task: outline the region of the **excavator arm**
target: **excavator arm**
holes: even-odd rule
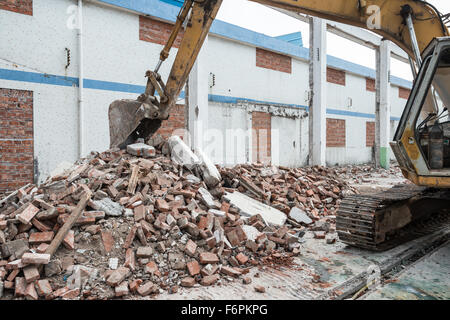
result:
[[[179,95],[184,86],[206,37],[222,3],[222,0],[185,0],[184,5],[181,9],[171,35],[160,56],[160,60],[154,71],[147,71],[146,75],[148,79],[145,92],[136,100],[120,100],[112,103],[109,110],[111,147],[123,147],[139,138],[147,138],[157,131],[163,120],[168,119],[171,108],[175,105]],[[258,3],[291,11],[310,15],[367,29],[392,41],[405,50],[420,67],[420,55],[434,38],[444,37],[449,35],[447,28],[443,23],[439,13],[433,6],[424,1],[418,0],[248,0]],[[169,76],[165,84],[158,73],[160,66],[169,55],[170,50],[184,23],[185,27],[184,34]],[[411,38],[410,27],[414,28],[416,38]]]
[[[421,53],[434,38],[449,36],[448,31],[436,9],[425,1],[411,0],[248,0],[261,4],[318,17],[367,29],[388,39],[395,43],[416,60],[413,43],[405,19],[406,15],[411,13],[417,38],[418,49]],[[192,12],[183,39],[166,85],[168,100],[162,104],[161,115],[163,119],[168,116],[169,109],[173,106],[185,83],[211,25],[221,5],[222,0],[208,0],[198,1],[186,0],[184,8],[192,4]],[[175,33],[179,32],[175,28]]]

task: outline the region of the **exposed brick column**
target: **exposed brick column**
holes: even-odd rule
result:
[[[253,162],[260,162],[266,164],[271,164],[271,114],[263,112],[252,112],[252,158]]]
[[[17,189],[28,183],[32,183],[34,179],[33,150],[33,92],[29,91],[0,88],[0,194]]]
[[[327,131],[326,143],[327,147],[345,147],[346,145],[346,122],[345,120],[337,119],[332,119],[328,118],[326,122],[326,133]]]
[[[0,9],[14,12],[32,16],[33,14],[33,0],[0,0]]]
[[[375,144],[375,122],[366,122],[366,147],[373,147]]]

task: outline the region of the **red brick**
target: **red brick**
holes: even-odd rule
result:
[[[158,290],[157,286],[150,281],[149,281],[144,284],[140,286],[137,290],[138,293],[143,296],[146,296],[152,293],[154,293]]]
[[[181,286],[186,287],[192,287],[194,286],[196,282],[194,278],[190,277],[186,277],[181,280]]]
[[[200,283],[204,286],[208,286],[212,285],[219,280],[220,276],[217,274],[213,274],[215,275],[206,276],[201,279]]]
[[[130,247],[136,235],[137,229],[137,227],[135,226],[133,226],[127,236],[125,242],[123,246],[123,248],[127,248],[126,249]]]
[[[326,135],[327,133],[326,140],[327,138],[326,145],[328,147],[345,147],[346,145],[346,124],[345,120],[337,119],[333,119],[327,118],[326,129]]]
[[[74,250],[75,249],[74,236],[74,232],[73,230],[69,230],[69,231],[63,240],[62,244],[68,249],[70,250]]]
[[[370,78],[366,78],[366,90],[370,92],[376,92],[376,87],[375,80]]]
[[[134,218],[135,222],[138,222],[144,219],[145,219],[145,211],[146,213],[145,206],[143,205],[137,206],[139,207],[134,208]]]
[[[124,267],[127,267],[130,268],[133,272],[136,268],[136,262],[134,250],[131,248],[130,248],[126,250],[126,253]]]
[[[273,70],[288,73],[292,73],[292,58],[288,56],[276,53],[262,49],[256,47],[256,66],[259,67]]]
[[[261,286],[255,286],[254,288],[256,292],[261,293],[265,293],[265,287]]]
[[[41,243],[36,249],[36,252],[39,253],[45,253],[47,249],[49,246],[49,245],[45,243]]]
[[[130,283],[129,288],[130,286],[130,291],[134,293],[134,291],[135,293],[141,284],[142,284],[143,280],[139,279],[135,279],[137,280],[134,280]]]
[[[156,20],[148,17],[140,16],[139,19],[139,40],[150,42],[162,45],[165,45],[171,34],[174,25],[168,23]],[[181,30],[176,39],[174,43],[174,48],[179,48],[184,32],[185,31]]]
[[[50,243],[52,240],[54,236],[54,232],[53,231],[50,231],[46,232],[39,232],[31,233],[28,241],[31,244]]]
[[[69,290],[59,296],[63,299],[71,300],[77,298],[80,294],[80,289],[78,288],[74,288],[76,289]]]
[[[182,130],[186,128],[185,117],[185,105],[177,105],[170,109],[169,119],[164,121],[161,126],[156,133],[161,135],[164,139],[168,139],[171,136],[176,133],[178,135],[183,138],[183,135],[186,133]],[[188,195],[190,194],[185,194]]]
[[[36,219],[37,218],[33,218],[31,221],[31,222],[39,231],[43,232],[47,232],[53,230],[50,227]]]
[[[43,297],[50,295],[52,292],[52,288],[49,281],[46,279],[42,279],[44,280],[39,280],[36,282],[36,286],[38,294]]]
[[[149,258],[153,256],[153,248],[148,246],[146,247],[139,247],[136,254],[138,258]]]
[[[227,275],[232,276],[238,277],[241,273],[238,268],[226,267],[226,266],[221,268],[221,272]]]
[[[202,252],[204,253],[200,253],[199,257],[200,259],[200,263],[205,264],[212,264],[220,262],[218,257],[215,253],[207,252]]]
[[[192,261],[191,261],[186,264],[187,266],[188,271],[191,276],[194,276],[200,273],[200,267],[199,263],[195,260],[194,260]]]
[[[21,259],[23,263],[34,264],[48,264],[50,260],[50,256],[49,254],[31,253],[24,253]]]
[[[17,13],[33,16],[33,0],[0,0],[0,9],[5,10],[11,11]]]
[[[16,297],[20,297],[25,296],[26,292],[27,285],[24,277],[16,277],[15,280],[15,295]]]
[[[167,202],[163,199],[157,199],[156,202],[156,208],[161,212],[166,212],[170,211],[170,208]]]
[[[238,260],[240,264],[244,264],[248,261],[248,257],[242,253],[238,253],[240,254],[236,255],[236,259]]]
[[[153,275],[160,276],[161,276],[161,272],[160,274],[158,267],[154,261],[151,261],[145,265],[144,271]]]
[[[188,255],[193,256],[194,256],[197,248],[197,244],[191,240],[189,239],[185,247],[185,251]]]
[[[34,177],[33,132],[33,92],[29,91],[0,88],[0,137],[2,138],[0,142],[0,196],[9,191],[13,191],[20,188],[28,183],[33,183]],[[32,13],[31,0],[2,0],[0,3],[0,9],[10,10],[16,12],[20,12],[20,8],[29,7],[29,13]]]
[[[26,288],[25,291],[25,296],[27,300],[38,300],[38,295],[36,291],[34,283],[29,283]]]
[[[32,204],[30,202],[27,207],[18,215],[17,216],[18,220],[22,223],[26,225],[30,223],[30,222],[33,218],[39,211],[39,209]]]
[[[32,265],[31,265],[24,268],[23,267],[23,272],[26,282],[29,283],[34,282],[34,281],[39,279],[40,277],[39,271],[38,270],[36,266]]]
[[[405,99],[409,99],[409,98],[411,91],[411,90],[406,88],[400,87],[399,88],[399,98]]]
[[[366,147],[373,147],[375,143],[375,122],[366,122]]]
[[[331,68],[328,67],[327,70],[327,80],[328,82],[336,84],[345,86],[346,84],[346,75],[345,71],[338,70]]]
[[[119,267],[118,269],[113,271],[106,280],[107,284],[114,287],[118,285],[129,275],[130,271],[128,268],[124,267]]]
[[[103,243],[104,248],[107,253],[111,252],[112,249],[114,245],[114,239],[111,232],[103,230],[101,231],[101,235]]]
[[[125,282],[123,282],[116,287],[115,288],[115,293],[116,297],[118,297],[125,296],[129,294],[128,284],[125,280]]]
[[[7,281],[13,282],[11,281],[15,281],[14,280],[20,271],[20,269],[15,269],[14,271],[13,269],[9,275],[8,274]]]

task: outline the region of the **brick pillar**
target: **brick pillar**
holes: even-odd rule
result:
[[[33,150],[33,92],[29,91],[0,88],[0,195],[17,189],[28,183],[33,183],[34,177]]]

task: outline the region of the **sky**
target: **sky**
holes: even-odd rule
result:
[[[309,28],[308,24],[257,3],[246,0],[224,0],[217,17],[220,20],[224,21],[258,32],[271,36],[276,36],[301,31],[302,33],[304,46],[309,48]],[[374,69],[375,69],[375,51],[335,35],[328,32],[327,37],[327,53],[334,56]],[[412,80],[411,70],[409,65],[395,59],[391,59],[391,74],[408,80]],[[450,0],[429,0],[442,14],[450,13]]]

